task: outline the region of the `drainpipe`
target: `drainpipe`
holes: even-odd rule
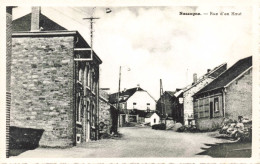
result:
[[[223,109],[223,116],[225,119],[225,99],[226,101],[225,97],[226,89],[225,87],[222,91],[222,95],[223,93],[222,97]]]

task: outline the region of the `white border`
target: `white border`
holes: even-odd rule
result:
[[[0,50],[1,54],[0,65],[1,75],[0,73],[2,91],[0,104],[1,104],[0,126],[1,131],[0,138],[1,145],[0,154],[0,162],[11,163],[33,163],[37,162],[44,163],[48,162],[61,163],[97,163],[95,162],[104,163],[154,163],[208,163],[206,162],[215,163],[256,163],[260,162],[259,157],[259,137],[260,139],[259,130],[260,121],[259,120],[260,113],[259,102],[260,98],[259,67],[260,56],[259,55],[260,50],[259,46],[260,14],[259,16],[260,8],[259,1],[255,0],[214,0],[216,1],[208,0],[141,0],[102,0],[32,0],[1,0],[0,10],[1,14],[0,17],[2,29],[5,29],[6,25],[6,11],[5,6],[31,6],[35,5],[40,6],[195,6],[199,5],[212,6],[252,6],[254,11],[253,12],[253,35],[254,39],[253,69],[253,140],[253,147],[252,158],[213,158],[209,159],[201,158],[83,158],[85,159],[78,158],[69,159],[71,158],[35,158],[32,159],[28,158],[13,158],[5,159],[5,92],[5,82],[6,80],[4,71],[6,71],[5,64],[5,49],[6,45],[5,41],[6,35],[5,31],[6,30],[1,30]]]

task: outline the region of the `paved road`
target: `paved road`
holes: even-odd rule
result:
[[[105,139],[97,141],[93,141],[74,147],[66,149],[60,149],[38,148],[34,150],[30,150],[23,153],[16,157],[49,157],[47,158],[56,157],[75,157],[79,158],[92,157],[92,158],[99,157],[205,157],[196,155],[204,150],[201,148],[209,148],[204,144],[211,144],[220,143],[226,141],[219,139],[217,139],[211,136],[214,133],[179,133],[171,131],[153,130],[151,128],[143,127],[126,127],[118,129],[122,133],[123,137],[119,139]]]

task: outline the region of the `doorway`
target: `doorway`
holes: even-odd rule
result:
[[[210,118],[213,118],[213,110],[214,110],[213,106],[213,102],[210,102]]]

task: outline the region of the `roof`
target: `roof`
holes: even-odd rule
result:
[[[135,88],[128,89],[124,91],[121,91],[119,97],[120,97],[119,101],[120,103],[122,102],[126,102],[132,95],[138,91],[144,91],[143,89],[139,87],[135,87]],[[109,96],[109,102],[113,104],[113,103],[117,103],[118,99],[117,101],[118,97],[118,92],[114,93]]]
[[[175,97],[179,97],[183,92],[183,90],[181,90],[177,91],[174,95]]]
[[[165,93],[167,93],[172,97],[174,97],[175,92],[173,91],[165,91]]]
[[[200,91],[195,94],[196,95],[206,92],[214,90],[221,88],[223,88],[229,84],[233,80],[241,74],[252,66],[252,56],[241,59],[237,62],[227,70],[224,72],[218,77],[206,86],[200,90]]]
[[[154,114],[158,115],[155,113],[148,113],[145,117],[145,118],[149,118]]]
[[[217,77],[227,69],[227,63],[224,63],[216,67],[199,78],[196,83],[189,86],[184,89],[183,92],[185,92],[192,88],[198,84],[206,78],[209,77],[215,79]]]
[[[78,31],[70,31],[53,21],[49,18],[41,13],[40,14],[40,24],[41,30],[36,32],[31,32],[31,13],[28,14],[12,21],[13,34],[11,35],[14,37],[30,37],[49,36],[60,36],[60,35],[64,36],[73,35],[77,36],[77,41],[75,44],[75,48],[90,48],[90,46],[83,37],[82,37]],[[93,56],[98,62],[101,65],[102,61],[94,51],[93,55],[94,54]]]
[[[30,31],[31,29],[31,13],[28,14],[15,20],[13,20],[12,25],[13,31]],[[40,27],[43,28],[43,31],[58,30],[67,30],[67,29],[58,24],[47,17],[45,15],[41,14],[40,15]]]
[[[167,93],[172,97],[174,98],[175,96],[177,98],[178,97],[182,94],[180,93],[183,93],[183,89],[176,89],[176,91],[165,91],[165,93]]]

